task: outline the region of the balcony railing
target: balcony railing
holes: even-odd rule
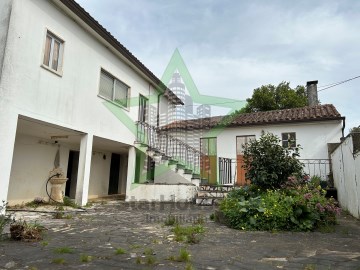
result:
[[[331,159],[298,159],[303,163],[304,167],[304,173],[311,177],[316,176],[320,177],[322,181],[326,181],[328,187],[334,187],[330,177],[331,173],[331,167],[330,169]],[[241,164],[234,159],[228,158],[219,157],[219,184],[224,185],[235,184],[237,179],[237,166],[242,166],[245,164]]]
[[[149,150],[153,151],[159,155],[161,155],[163,159],[168,159],[176,161],[180,164],[184,166],[186,170],[191,170],[193,174],[200,174],[200,168],[201,152],[182,141],[170,135],[164,131],[160,131],[159,129],[144,122],[137,122],[137,129],[136,142],[148,147],[148,151]]]

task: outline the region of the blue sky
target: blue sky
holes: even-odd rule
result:
[[[265,84],[277,84],[283,81],[289,81],[293,87],[300,84],[305,85],[306,81],[319,80],[319,87],[360,75],[360,1],[354,0],[295,1],[279,0],[270,1],[196,0],[191,1],[177,0],[133,0],[77,0],[83,7],[151,70],[160,78],[175,49],[178,48],[199,90],[203,94],[239,99],[245,99],[251,96],[253,89]],[[341,114],[347,117],[347,131],[351,127],[360,125],[360,111],[359,100],[360,78],[318,93],[322,104],[331,103],[335,105]]]

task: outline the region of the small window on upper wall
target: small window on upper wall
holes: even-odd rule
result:
[[[99,96],[104,98],[117,104],[122,106],[123,107],[128,108],[129,102],[129,97],[130,87],[110,74],[104,70],[101,70],[100,82],[99,91]]]
[[[64,41],[59,38],[53,34],[49,31],[47,31],[46,38],[44,53],[43,62],[42,64],[47,68],[57,73],[61,73],[62,69],[62,63],[64,47]]]
[[[290,132],[286,133],[282,133],[282,146],[286,148],[291,148],[296,147],[296,133],[294,132]]]

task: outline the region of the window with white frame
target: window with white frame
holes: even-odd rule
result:
[[[59,73],[61,72],[62,68],[62,63],[64,47],[64,41],[60,39],[49,31],[47,31],[46,38],[45,47],[44,52],[43,65],[50,69]]]
[[[294,132],[289,132],[285,133],[282,133],[282,146],[286,148],[291,148],[296,147],[296,133]]]
[[[111,101],[124,107],[127,108],[129,104],[129,95],[130,87],[113,76],[104,70],[101,70],[100,82],[99,91],[99,96]]]

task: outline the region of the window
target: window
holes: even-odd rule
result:
[[[55,71],[59,73],[61,72],[62,66],[62,61],[64,45],[64,41],[63,41],[50,32],[48,31],[47,30],[46,39],[44,52],[43,65],[45,66],[51,70]]]
[[[139,97],[139,113],[138,118],[139,122],[147,122],[148,108],[148,99],[141,95]]]
[[[120,105],[126,108],[128,107],[129,92],[130,88],[124,83],[117,79],[107,72],[103,70],[101,70],[100,84],[99,91],[99,96],[100,96],[115,103]]]
[[[282,133],[282,146],[286,148],[291,148],[296,147],[296,134],[295,132],[292,132],[288,133]]]

